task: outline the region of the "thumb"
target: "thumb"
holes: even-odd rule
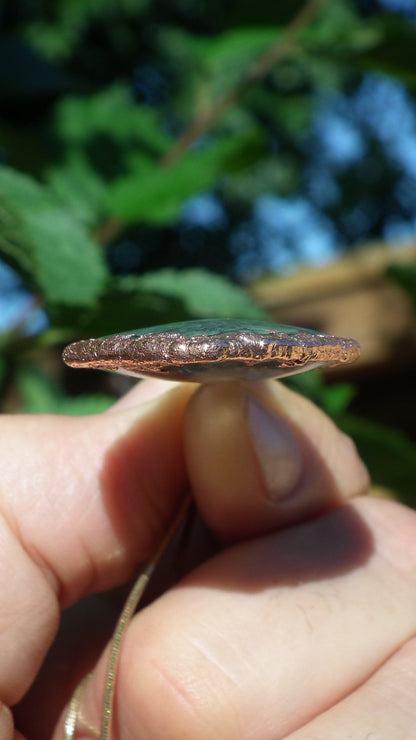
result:
[[[350,438],[343,434],[325,414],[308,400],[274,380],[254,384],[222,383],[201,386],[189,401],[185,417],[185,454],[192,489],[205,523],[225,540],[257,535],[316,514],[366,490],[368,486],[368,474]]]

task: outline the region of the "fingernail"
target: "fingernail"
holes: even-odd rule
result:
[[[301,476],[303,465],[302,457],[296,437],[286,422],[280,417],[270,411],[255,398],[249,397],[247,409],[248,424],[255,452],[261,469],[268,498],[274,501],[278,502],[291,494],[294,490]]]

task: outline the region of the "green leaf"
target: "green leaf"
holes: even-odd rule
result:
[[[74,337],[91,336],[99,336],[126,331],[138,327],[183,320],[190,317],[183,302],[175,296],[159,294],[155,292],[147,291],[138,285],[134,276],[122,278],[114,278],[110,283],[106,294],[96,306],[89,310],[81,309],[75,310],[60,306],[54,307],[50,313],[53,324],[66,330],[67,341]]]
[[[319,370],[315,370],[290,377],[282,380],[287,385],[308,398],[323,409],[328,415],[337,420],[346,410],[355,396],[357,391],[354,384],[345,382],[327,385],[323,373]]]
[[[52,191],[87,225],[93,226],[108,213],[107,183],[116,177],[124,176],[138,161],[152,167],[156,158],[160,157],[170,143],[170,138],[163,130],[157,113],[151,108],[135,104],[127,88],[121,85],[113,85],[94,95],[66,97],[57,104],[53,120],[54,131],[63,152],[63,158],[47,170],[46,179]]]
[[[255,58],[271,44],[281,32],[281,28],[268,26],[264,27],[249,26],[231,29],[215,36],[194,36],[191,41],[193,49],[200,59],[214,68],[224,71],[230,63],[237,63],[241,61],[244,65],[251,59]]]
[[[29,22],[25,29],[25,36],[30,40],[32,45],[50,58],[67,59],[71,53],[79,57],[79,47],[85,46],[90,66],[92,57],[96,65],[100,65],[94,53],[94,40],[88,39],[88,44],[84,40],[91,26],[95,27],[97,23],[105,23],[106,29],[111,37],[114,31],[116,38],[120,25],[134,33],[134,26],[131,30],[132,18],[137,20],[137,16],[147,9],[148,0],[84,0],[80,2],[72,0],[61,0],[54,4],[53,11],[48,12],[45,5],[42,11],[42,5],[38,2],[35,8],[23,10],[18,14],[22,16],[26,15]],[[101,36],[97,42],[103,51],[103,55],[109,53],[107,44],[103,44]]]
[[[233,172],[247,167],[254,158],[258,158],[263,150],[263,143],[257,132],[250,132],[230,139],[207,145],[201,149],[194,149],[186,154],[174,165],[167,168],[157,167],[148,161],[138,160],[136,165],[137,169],[131,175],[121,178],[109,187],[109,210],[113,209],[114,214],[128,222],[140,221],[160,224],[175,220],[184,201],[193,194],[205,191],[214,185],[218,178],[223,174]]]
[[[326,48],[333,51],[333,55],[364,51],[372,47],[379,42],[381,36],[378,24],[367,19],[364,22],[349,0],[332,0],[316,17],[313,23],[309,24],[301,33],[301,38],[306,44],[308,48],[322,51]]]
[[[223,277],[207,270],[195,268],[181,271],[171,268],[167,268],[154,272],[150,272],[136,278],[137,286],[145,291],[178,298],[183,301],[189,315],[195,317],[219,317],[268,319],[267,315],[263,309],[251,299],[246,291]],[[130,280],[129,276],[125,280]]]
[[[107,194],[106,185],[104,181],[90,164],[82,151],[68,151],[66,162],[59,166],[51,167],[46,174],[47,181],[50,191],[56,195],[62,203],[66,205],[77,218],[87,226],[94,227],[106,214],[105,206]]]
[[[373,483],[391,489],[396,492],[404,503],[416,507],[416,490],[415,486],[416,474],[416,446],[400,431],[349,415],[344,415],[337,423],[343,431],[352,437],[362,458],[368,467]]]
[[[123,182],[127,172],[143,166],[152,170],[156,161],[170,145],[170,137],[164,132],[157,112],[148,107],[135,104],[127,88],[121,85],[113,85],[94,95],[81,97],[70,96],[60,101],[55,109],[54,122],[54,131],[63,152],[62,160],[57,162],[46,171],[46,178],[51,190],[76,214],[79,219],[90,227],[94,226],[112,210],[107,190],[108,182],[118,178]]]
[[[325,388],[323,395],[323,409],[333,418],[338,418],[349,406],[354,397],[356,396],[357,390],[353,383],[342,382],[344,383],[336,383]]]
[[[53,311],[52,318],[55,326],[68,327],[69,332],[74,325],[78,328],[77,336],[98,336],[126,331],[137,328],[195,318],[219,317],[265,319],[270,317],[250,298],[246,291],[223,277],[202,269],[179,270],[171,268],[166,268],[158,271],[146,273],[142,276],[132,275],[112,279],[105,297],[93,310],[76,312],[60,307]]]
[[[246,202],[251,208],[252,202],[264,194],[272,192],[284,195],[293,194],[300,186],[300,174],[296,166],[295,158],[288,154],[284,154],[273,159],[269,157],[260,160],[249,169],[222,177],[220,191],[226,203],[235,201],[240,204]]]
[[[202,75],[212,77],[216,95],[240,82],[250,66],[267,48],[277,41],[281,32],[281,28],[271,26],[265,27],[252,27],[235,28],[214,36],[208,37],[194,36],[191,41],[191,47],[202,67]]]
[[[48,303],[58,303],[73,306],[87,306],[94,303],[103,289],[106,278],[106,267],[97,246],[90,238],[82,223],[45,188],[31,178],[3,166],[0,170],[0,253],[5,260],[20,270],[35,289],[41,292]]]
[[[170,143],[170,138],[164,131],[157,112],[153,109],[135,104],[127,87],[119,84],[115,84],[94,95],[79,97],[72,96],[64,98],[57,106],[54,119],[54,126],[57,136],[68,146],[84,146],[89,144],[90,150],[96,140],[95,161],[104,160],[112,153],[105,148],[106,141],[118,144],[127,149],[142,147],[157,155],[162,153]]]
[[[104,394],[83,394],[74,398],[63,395],[53,378],[36,365],[27,363],[17,372],[17,388],[22,400],[21,413],[45,413],[79,415],[99,413],[109,408],[114,402],[115,398]]]

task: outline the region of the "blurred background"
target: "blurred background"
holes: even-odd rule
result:
[[[65,369],[60,358],[63,345],[75,339],[190,318],[219,316],[270,319],[356,338],[362,343],[363,358],[351,368],[301,375],[289,382],[324,408],[356,441],[379,492],[416,503],[416,322],[416,0],[256,0],[54,0],[2,0],[0,7],[0,400],[2,412],[92,413],[108,407],[129,381],[117,376]]]

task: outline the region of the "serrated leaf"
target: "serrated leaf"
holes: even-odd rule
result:
[[[263,150],[263,142],[256,131],[208,145],[202,149],[190,151],[171,167],[163,168],[142,160],[137,165],[136,171],[128,176],[121,178],[109,187],[109,199],[108,208],[113,210],[114,214],[128,222],[140,221],[163,224],[175,219],[183,202],[193,194],[205,191],[212,187],[221,174],[237,171],[246,167],[253,158],[258,158]]]
[[[126,148],[133,145],[137,148],[140,144],[156,154],[161,154],[170,143],[170,138],[164,131],[159,119],[159,114],[151,108],[139,105],[134,102],[128,89],[122,85],[113,85],[94,95],[86,97],[67,97],[58,104],[55,114],[55,127],[57,135],[68,145],[84,145],[88,142],[92,143],[95,138],[105,136]],[[108,154],[105,150],[105,139],[101,139],[103,143],[102,158]]]
[[[53,310],[52,315],[53,322],[55,326],[77,327],[77,336],[97,336],[121,332],[142,327],[201,317],[225,317],[265,319],[269,318],[261,308],[253,302],[245,290],[218,275],[202,269],[177,270],[172,268],[167,268],[139,276],[135,275],[113,278],[105,295],[97,307],[89,311],[75,311],[60,307]],[[65,338],[70,341],[68,334]]]
[[[219,317],[268,318],[264,310],[252,300],[244,289],[221,276],[203,269],[195,268],[181,271],[171,268],[166,268],[154,272],[150,272],[138,277],[136,281],[139,289],[162,295],[168,295],[182,300],[190,316],[197,317]],[[131,280],[127,276],[126,281]]]
[[[95,302],[104,286],[107,275],[105,265],[97,246],[90,238],[82,223],[45,188],[31,178],[3,166],[0,170],[0,252],[6,261],[19,269],[30,282],[33,287],[42,293],[48,303],[57,303],[74,306],[88,306]]]
[[[65,335],[65,341],[84,336],[100,336],[129,330],[136,327],[187,319],[189,315],[183,302],[174,296],[164,295],[145,290],[137,284],[135,276],[112,278],[105,293],[96,305],[87,310],[70,308],[63,306],[53,306],[49,313],[54,326],[60,327],[61,332]]]
[[[63,203],[78,217],[80,221],[91,227],[97,224],[99,217],[105,215],[106,189],[106,183],[91,166],[81,151],[68,152],[66,162],[59,166],[51,167],[47,172],[47,182],[50,189],[59,199]]]

